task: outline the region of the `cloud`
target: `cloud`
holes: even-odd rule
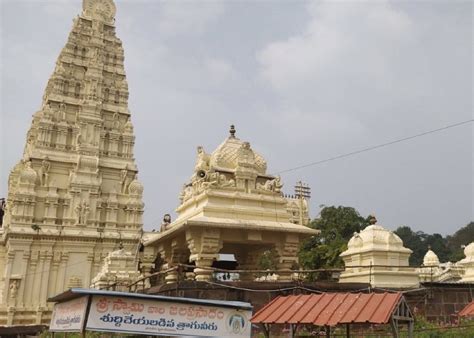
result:
[[[193,0],[184,2],[176,1],[168,1],[162,2],[158,18],[157,19],[160,32],[166,36],[174,36],[182,34],[200,34],[204,32],[209,25],[217,20],[224,13],[224,1],[208,2]]]
[[[309,4],[308,9],[311,19],[302,33],[292,36],[285,40],[272,42],[257,54],[257,58],[261,66],[261,76],[266,80],[276,89],[282,91],[295,87],[306,86],[309,81],[324,79],[334,71],[343,72],[351,79],[358,82],[362,81],[381,79],[385,79],[389,70],[389,63],[396,55],[396,51],[400,44],[408,43],[413,40],[413,30],[410,18],[402,12],[396,10],[386,1],[379,2],[317,2]]]

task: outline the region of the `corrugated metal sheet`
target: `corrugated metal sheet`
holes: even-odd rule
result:
[[[474,301],[467,305],[459,312],[459,316],[465,317],[469,317],[474,316]]]
[[[401,293],[373,293],[369,294],[359,293],[325,293],[318,294],[291,296],[281,296],[276,298],[255,314],[250,321],[254,323],[277,324],[291,323],[296,324],[300,323],[305,324],[314,324],[320,326],[328,325],[333,326],[346,323],[370,323],[383,324],[388,323],[393,312],[399,303],[402,297]]]

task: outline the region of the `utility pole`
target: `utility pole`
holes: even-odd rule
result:
[[[299,212],[300,220],[300,225],[304,225],[303,208],[304,210],[303,206],[304,200],[309,200],[311,196],[311,189],[308,184],[306,184],[301,181],[300,181],[296,183],[295,188],[295,197],[299,199],[299,203],[300,213]]]

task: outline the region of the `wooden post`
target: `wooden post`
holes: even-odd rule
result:
[[[294,338],[295,336],[296,325],[294,324],[290,324],[290,338]]]
[[[413,338],[414,328],[414,323],[413,321],[409,321],[408,324],[408,338]]]
[[[268,325],[263,323],[259,325],[261,325],[261,326],[265,337],[268,338],[270,337],[269,332],[270,334],[270,329],[269,325],[267,326]]]
[[[350,325],[348,322],[346,325],[346,337],[349,338],[350,338]]]
[[[331,329],[330,326],[326,325],[325,327],[326,335],[327,338],[330,338],[331,333]]]

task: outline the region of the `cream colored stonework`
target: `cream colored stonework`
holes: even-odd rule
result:
[[[423,261],[423,266],[417,269],[421,282],[456,282],[460,280],[462,275],[464,271],[463,267],[459,264],[450,262],[441,263],[438,257],[435,252],[429,249],[425,255]]]
[[[145,247],[153,247],[165,263],[165,268],[181,263],[195,262],[196,266],[194,272],[197,280],[210,280],[212,272],[208,269],[217,258],[219,253],[234,254],[239,264],[239,269],[256,269],[259,255],[267,249],[275,248],[278,255],[278,269],[290,269],[297,261],[297,251],[301,240],[319,232],[298,223],[298,219],[308,220],[306,201],[302,202],[303,208],[297,206],[289,207],[289,202],[282,194],[283,184],[279,178],[266,173],[267,165],[263,157],[254,151],[249,144],[235,137],[235,131],[232,126],[230,136],[210,155],[202,147],[198,147],[194,172],[189,182],[183,186],[180,196],[180,204],[177,209],[178,217],[173,223],[164,226],[161,232],[148,239],[145,243]],[[302,217],[289,218],[295,209],[305,213]],[[174,282],[178,276],[173,272],[166,277],[168,282]],[[280,274],[280,279],[291,279],[290,274]],[[253,277],[241,275],[241,279]]]
[[[473,242],[466,246],[464,250],[465,258],[456,263],[458,265],[464,269],[460,282],[469,283],[470,283],[474,282],[474,242]]]
[[[129,291],[128,286],[132,282],[142,276],[138,270],[138,269],[136,256],[132,252],[126,251],[122,248],[108,254],[104,261],[101,271],[93,278],[91,286],[92,288],[103,289],[109,288],[115,291]]]
[[[0,325],[49,323],[51,306],[46,300],[70,287],[88,287],[93,277],[100,272],[105,257],[122,242],[127,251],[136,252],[142,229],[143,200],[143,187],[137,179],[137,168],[133,158],[134,135],[127,102],[129,93],[123,64],[124,56],[121,40],[116,37],[114,24],[115,6],[111,0],[84,0],[82,14],[75,18],[67,43],[58,57],[54,71],[48,82],[41,107],[33,116],[32,125],[28,132],[23,158],[11,171],[4,226],[0,233],[0,269],[3,273],[0,282]],[[151,262],[144,262],[145,269],[151,269]]]
[[[359,233],[355,233],[348,243],[348,249],[340,255],[344,261],[345,265],[345,269],[340,276],[339,282],[348,282],[369,283],[374,287],[407,288],[418,286],[419,282],[418,275],[414,268],[409,267],[408,259],[412,251],[404,247],[401,239],[395,234],[379,225],[375,224],[376,220],[373,218],[372,224]]]

